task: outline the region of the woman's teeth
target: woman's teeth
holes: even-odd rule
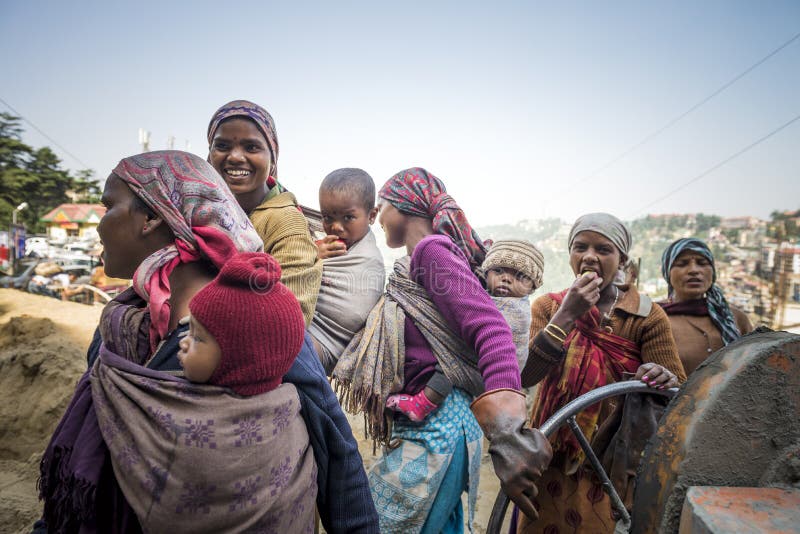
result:
[[[230,176],[237,177],[245,176],[250,174],[250,171],[244,170],[226,170],[226,174]]]

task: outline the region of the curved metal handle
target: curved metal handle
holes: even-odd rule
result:
[[[607,398],[634,393],[648,393],[672,398],[679,392],[678,388],[673,388],[662,390],[652,388],[640,381],[630,381],[613,383],[593,390],[575,399],[560,409],[543,424],[539,430],[548,438],[576,414],[594,404]],[[502,526],[510,500],[501,490],[497,495],[487,527],[487,534],[500,534]],[[596,460],[592,451],[582,446],[586,454]],[[599,474],[601,478],[608,478],[601,466]],[[612,486],[611,490],[617,498],[616,500],[621,502]],[[628,515],[626,510],[623,515]]]
[[[549,437],[565,423],[569,417],[598,402],[607,398],[632,393],[648,393],[672,398],[678,393],[678,388],[673,388],[662,390],[652,388],[637,380],[610,384],[591,391],[575,399],[560,409],[543,424],[539,429],[545,436]]]

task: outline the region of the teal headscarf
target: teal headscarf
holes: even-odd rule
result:
[[[705,242],[696,238],[683,238],[675,241],[666,248],[662,256],[662,274],[668,284],[669,297],[673,296],[674,290],[670,282],[669,273],[675,261],[683,252],[688,251],[696,252],[704,257],[710,262],[713,274],[711,287],[706,294],[706,301],[710,318],[720,331],[725,345],[737,340],[741,335],[727,301],[722,290],[716,283],[716,271],[713,254]]]

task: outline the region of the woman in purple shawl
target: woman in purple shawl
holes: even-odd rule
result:
[[[89,353],[90,367],[99,357],[133,364],[146,377],[148,370],[180,371],[177,357],[179,337],[188,329],[179,320],[187,315],[190,298],[211,281],[221,265],[237,251],[260,251],[262,242],[224,182],[208,163],[194,155],[176,151],[145,153],[122,160],[107,181],[102,199],[108,209],[97,230],[103,242],[107,274],[134,280],[133,287],[116,298],[105,309]],[[96,403],[105,401],[95,399],[89,371],[81,378],[70,406],[59,424],[41,461],[40,498],[44,500],[44,518],[36,527],[51,532],[140,532],[141,526],[116,481],[106,442],[110,425],[101,430]],[[283,381],[297,386],[303,415],[319,468],[317,505],[328,532],[377,532],[377,520],[355,441],[328,385],[323,371],[307,337],[303,348]],[[165,487],[163,472],[154,465],[147,486],[155,496]],[[334,488],[326,477],[332,468],[347,481]],[[348,499],[347,510],[328,493]],[[184,431],[166,421],[165,431]],[[322,441],[324,454],[315,453]]]

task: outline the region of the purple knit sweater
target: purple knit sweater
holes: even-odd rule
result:
[[[424,288],[452,330],[478,353],[478,365],[487,391],[502,388],[521,389],[520,372],[511,331],[505,320],[470,268],[465,256],[448,237],[435,234],[426,237],[417,244],[411,256],[410,277]],[[436,360],[427,341],[408,316],[405,323],[405,393],[415,394],[423,388],[434,371]]]

